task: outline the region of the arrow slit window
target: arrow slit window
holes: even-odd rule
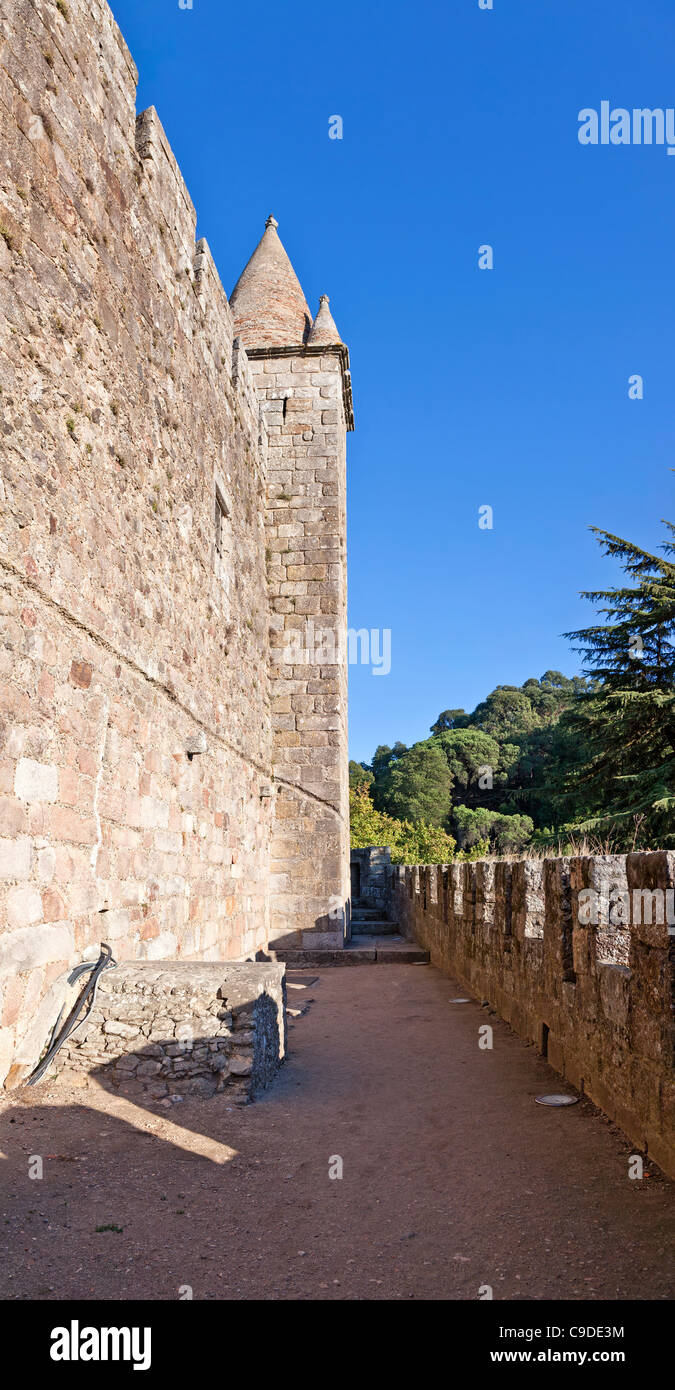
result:
[[[229,528],[229,510],[217,483],[215,489],[215,544],[216,554],[222,559],[227,549],[226,541]]]
[[[214,522],[213,545],[213,568],[221,582],[224,592],[228,596],[231,587],[233,572],[232,541],[231,509],[224,490],[216,480],[214,488]]]

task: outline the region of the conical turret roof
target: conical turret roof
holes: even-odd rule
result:
[[[314,346],[323,346],[340,344],[342,340],[329,308],[329,299],[328,295],[321,295],[319,309],[308,338],[308,343]]]
[[[271,215],[267,220],[264,234],[240,276],[230,298],[230,305],[235,319],[235,334],[241,338],[245,348],[252,348],[300,345],[306,343],[312,324],[312,318],[301,286],[277,232],[278,223]]]

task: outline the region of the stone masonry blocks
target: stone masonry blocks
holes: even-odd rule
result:
[[[252,371],[266,397],[262,408],[271,438],[267,518],[269,593],[275,620],[272,642],[274,711],[272,716],[273,760],[280,787],[275,808],[280,832],[272,841],[271,866],[275,887],[271,897],[271,946],[308,949],[320,939],[323,944],[341,948],[349,927],[348,753],[347,748],[346,421],[343,405],[342,358],[338,351],[309,352],[299,346],[296,352],[277,357],[273,349],[250,353]],[[327,432],[323,418],[329,397],[333,402],[336,430]],[[320,480],[323,489],[308,504],[307,488]],[[326,898],[317,894],[317,871],[321,876]]]

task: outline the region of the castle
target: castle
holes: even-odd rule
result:
[[[196,213],[154,108],[135,116],[137,71],[105,0],[24,1],[2,11],[0,78],[0,604],[0,1084],[14,1085],[34,1066],[58,1012],[64,978],[75,961],[95,958],[104,939],[119,960],[240,960],[290,948],[341,947],[349,933],[347,674],[344,660],[295,663],[298,635],[310,621],[334,639],[334,652],[344,653],[346,633],[346,434],[353,426],[349,357],[324,296],[314,319],[272,219],[227,301],[206,241],[195,242]]]

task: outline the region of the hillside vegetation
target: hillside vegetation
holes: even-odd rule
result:
[[[583,594],[597,609],[599,620],[594,626],[567,634],[583,657],[583,675],[568,677],[553,669],[518,686],[498,685],[470,714],[459,708],[444,709],[431,726],[430,736],[408,748],[402,743],[378,745],[370,763],[350,763],[353,847],[391,843],[394,862],[443,862],[458,852],[473,858],[482,853],[518,855],[531,850],[570,850],[583,838],[594,847],[617,852],[634,848],[675,847],[675,563],[674,526],[666,522],[669,538],[658,557],[604,531],[594,529],[606,554],[618,558],[627,577],[626,586]]]

